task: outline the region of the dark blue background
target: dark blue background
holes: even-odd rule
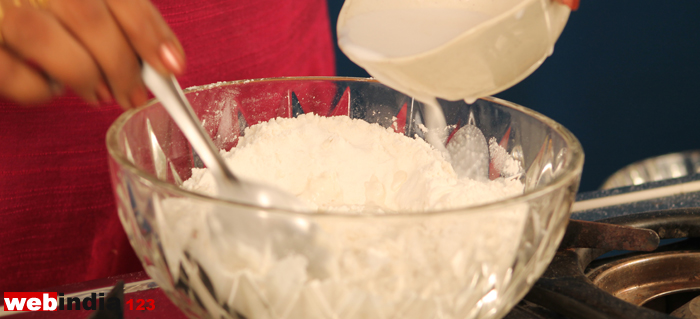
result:
[[[700,104],[697,97],[700,87],[700,1],[684,0],[665,1],[641,0],[616,1],[612,0],[582,0],[579,10],[572,13],[565,29],[555,46],[554,53],[538,70],[522,82],[497,96],[536,110],[559,122],[572,131],[580,140],[587,156],[580,191],[589,191],[598,188],[608,176],[624,166],[638,160],[667,153],[700,148],[698,121],[700,117]],[[366,72],[351,62],[336,47],[338,76],[367,76]],[[329,7],[333,28],[343,0],[329,0]]]

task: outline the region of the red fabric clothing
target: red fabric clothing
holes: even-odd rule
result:
[[[115,104],[92,109],[74,97],[63,97],[46,106],[26,108],[0,102],[0,291],[27,291],[141,270],[141,266],[130,247],[117,216],[109,178],[105,140],[106,130],[121,112]],[[231,0],[161,0],[154,2],[180,39],[187,55],[187,72],[179,80],[184,87],[215,82],[251,78],[334,74],[334,60],[326,0],[259,0],[253,1]]]

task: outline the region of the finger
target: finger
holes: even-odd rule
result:
[[[185,56],[181,46],[174,34],[155,7],[147,0],[106,0],[107,5],[130,42],[140,57],[160,73],[165,75],[171,73],[178,75],[184,73],[185,63]]]
[[[0,49],[0,95],[8,99],[21,104],[36,104],[49,101],[54,93],[59,93],[60,89],[56,86],[52,86],[46,78],[37,71],[9,52],[4,49]]]
[[[6,7],[4,19],[1,26],[6,45],[21,57],[34,62],[51,77],[68,86],[77,94],[88,102],[96,104],[98,100],[96,92],[98,88],[103,91],[106,85],[98,68],[91,56],[75,38],[70,34],[63,27],[52,15],[47,12],[27,6],[19,7]]]
[[[67,0],[49,1],[47,8],[80,42],[89,52],[98,65],[106,79],[117,102],[125,108],[133,107],[146,101],[146,93],[140,75],[140,66],[135,52],[117,24],[105,3],[101,1]],[[105,96],[109,99],[109,89]],[[99,99],[104,100],[104,96]]]

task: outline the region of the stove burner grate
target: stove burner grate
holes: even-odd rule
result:
[[[573,319],[604,318],[664,319],[679,318],[700,318],[700,298],[693,299],[669,315],[640,306],[650,303],[660,297],[674,295],[680,292],[692,292],[695,296],[700,289],[700,208],[686,208],[640,213],[602,220],[597,223],[576,221],[572,220],[560,248],[546,272],[537,282],[522,302],[507,315],[505,319],[553,319],[568,318]],[[650,253],[632,253],[596,260],[600,256],[612,250],[651,251],[658,245],[659,239],[684,238],[689,239],[661,247]]]

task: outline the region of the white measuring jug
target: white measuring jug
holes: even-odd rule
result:
[[[381,82],[397,90],[423,101],[430,101],[437,97],[448,100],[472,100],[500,92],[519,82],[533,72],[553,51],[554,44],[564,28],[571,10],[568,6],[552,0],[346,0],[340,13],[337,26],[339,46],[351,60],[366,69],[368,73]]]

